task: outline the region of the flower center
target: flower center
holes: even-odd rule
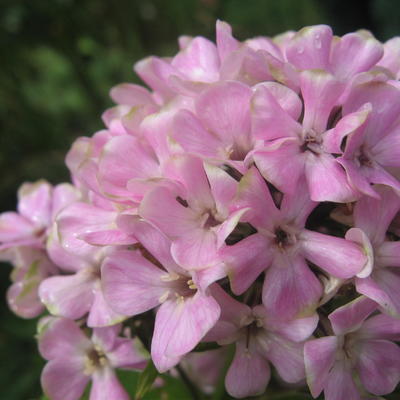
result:
[[[284,229],[284,228],[280,226],[275,229],[274,233],[275,237],[275,243],[280,249],[284,249],[289,247],[296,243],[296,238],[294,234],[287,229]]]
[[[317,133],[313,130],[308,130],[303,132],[302,137],[303,135],[303,143],[300,148],[300,152],[304,152],[308,151],[316,155],[320,154],[321,152],[321,143],[322,143],[321,139]]]
[[[106,364],[107,366],[108,361],[106,356],[102,349],[95,345],[92,349],[87,352],[86,355],[84,363],[85,367],[84,368],[84,374],[87,375],[91,375],[97,370],[103,368]]]

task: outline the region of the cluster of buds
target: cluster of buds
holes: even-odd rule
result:
[[[49,312],[39,323],[39,350],[47,362],[42,374],[43,389],[51,400],[78,400],[91,378],[91,399],[121,400],[130,398],[116,378],[115,368],[142,369],[150,356],[159,373],[184,367],[197,386],[210,390],[224,367],[220,361],[234,346],[234,354],[225,376],[225,388],[232,397],[243,398],[265,392],[273,371],[280,385],[308,389],[315,399],[323,392],[326,400],[376,399],[395,390],[400,376],[400,296],[400,37],[381,44],[369,32],[360,31],[336,38],[328,26],[313,26],[272,38],[258,37],[241,42],[234,38],[228,23],[217,21],[216,44],[202,37],[180,37],[180,51],[172,58],[151,57],[136,63],[135,70],[148,87],[125,83],[110,90],[116,105],[102,114],[106,128],[89,137],[78,138],[65,158],[74,183],[54,186],[42,181],[21,186],[17,212],[7,212],[0,215],[0,255],[15,265],[7,298],[12,311],[27,319]],[[198,354],[205,342],[220,348]]]

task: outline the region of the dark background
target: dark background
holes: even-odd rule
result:
[[[76,137],[91,134],[103,126],[100,117],[103,110],[113,104],[107,94],[111,87],[123,81],[139,82],[132,70],[133,63],[148,55],[172,56],[177,52],[177,37],[183,34],[204,36],[214,40],[215,19],[219,18],[231,23],[236,38],[243,39],[258,35],[272,36],[287,30],[296,30],[307,25],[324,23],[332,26],[336,34],[340,35],[362,28],[371,30],[380,41],[400,34],[400,2],[396,0],[363,0],[359,1],[325,0],[78,0],[0,0],[0,212],[15,209],[17,188],[24,181],[34,181],[42,177],[53,183],[68,180],[68,173],[63,161],[66,152]],[[37,353],[34,337],[36,321],[24,321],[11,314],[5,303],[5,292],[9,284],[10,266],[0,264],[0,400],[24,400],[40,398],[39,375],[43,363]]]

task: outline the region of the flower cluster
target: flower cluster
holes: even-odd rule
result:
[[[273,370],[281,384],[307,385],[314,398],[323,392],[327,400],[371,399],[393,392],[400,379],[400,303],[400,37],[381,44],[366,30],[335,37],[328,25],[313,26],[272,38],[258,37],[241,42],[233,37],[229,24],[219,21],[216,27],[216,44],[202,37],[180,37],[180,51],[172,58],[149,57],[135,64],[135,71],[149,88],[127,83],[111,89],[111,98],[118,104],[102,114],[106,129],[76,140],[66,158],[73,184],[51,185],[43,181],[21,186],[17,211],[0,214],[0,256],[15,264],[7,300],[12,310],[26,319],[42,314],[45,308],[51,315],[40,320],[39,351],[48,362],[42,374],[42,387],[51,400],[77,400],[92,378],[91,399],[121,400],[129,397],[115,377],[115,367],[142,369],[148,357],[142,347],[146,347],[160,374],[180,365],[187,370],[204,372],[191,374],[195,384],[209,390],[224,365],[220,362],[234,343],[234,355],[224,379],[227,392],[239,399],[265,392]],[[221,349],[201,354],[196,352],[201,342],[212,342]]]

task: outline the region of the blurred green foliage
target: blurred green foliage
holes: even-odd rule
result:
[[[21,182],[36,180],[43,177],[53,183],[68,180],[68,172],[63,163],[64,156],[75,137],[89,135],[103,126],[100,117],[103,110],[112,104],[108,97],[108,91],[115,84],[125,81],[138,82],[131,67],[134,62],[150,54],[165,56],[174,54],[177,50],[176,38],[181,34],[201,35],[214,39],[215,19],[220,18],[232,24],[235,35],[241,39],[258,35],[274,35],[290,29],[298,29],[306,25],[321,23],[331,24],[338,35],[361,28],[371,29],[380,41],[399,34],[400,2],[395,0],[325,1],[307,0],[167,0],[1,0],[0,5],[0,185],[0,212],[15,208],[16,200],[15,193]],[[4,294],[9,284],[9,266],[1,265],[0,350],[1,359],[0,378],[0,398],[8,400],[41,399],[39,376],[43,362],[38,355],[34,338],[36,321],[24,321],[11,314],[6,307]],[[182,384],[174,381],[168,398],[174,400],[189,399],[190,395],[182,389]],[[123,380],[130,385],[136,385],[136,375],[127,375]],[[162,398],[160,390],[151,393],[151,399]],[[301,398],[288,395],[285,399]]]

